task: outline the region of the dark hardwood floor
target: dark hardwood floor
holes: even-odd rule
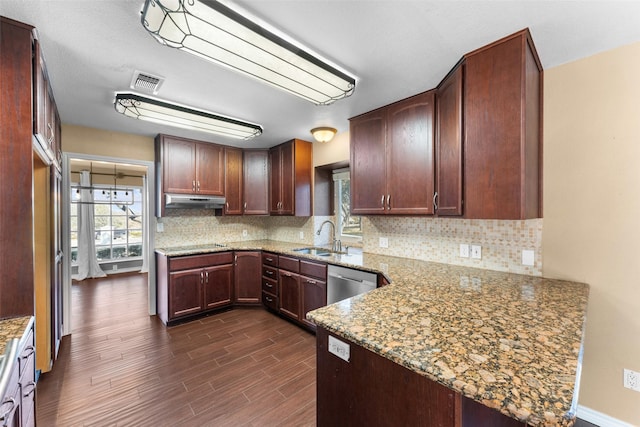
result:
[[[85,281],[72,285],[73,333],[63,339],[59,357],[52,371],[41,376],[37,389],[37,419],[39,427],[116,426],[315,426],[316,371],[315,336],[262,309],[236,309],[166,329],[157,318],[147,315],[147,275],[121,275]],[[575,427],[595,427],[579,419]]]
[[[147,314],[147,296],[146,275],[119,275],[97,280],[86,280],[72,286],[73,326],[72,335],[63,339],[59,358],[52,371],[41,376],[37,390],[37,420],[40,426],[315,426],[315,336],[262,309],[236,309],[167,329],[158,319]]]

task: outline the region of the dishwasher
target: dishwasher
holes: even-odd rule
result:
[[[327,281],[327,304],[331,304],[361,294],[371,291],[377,287],[377,274],[366,272],[354,269],[337,266],[329,264],[327,271],[328,278]]]

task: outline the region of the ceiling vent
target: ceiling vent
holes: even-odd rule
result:
[[[157,94],[161,86],[165,79],[145,72],[135,71],[131,83],[130,87],[133,89],[152,94]]]

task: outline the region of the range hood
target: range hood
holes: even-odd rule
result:
[[[165,193],[165,208],[196,209],[223,209],[226,201],[224,197],[216,196],[197,195],[177,194],[173,194]]]

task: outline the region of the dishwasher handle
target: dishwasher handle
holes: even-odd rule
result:
[[[346,277],[340,274],[336,274],[334,275],[332,274],[328,276],[331,277],[335,277],[344,280],[358,283],[362,283],[366,281],[363,279],[356,279],[348,277]]]

